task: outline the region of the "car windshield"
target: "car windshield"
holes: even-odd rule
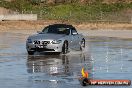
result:
[[[52,26],[54,27],[47,26],[49,27],[45,27],[42,31],[43,33],[47,33],[58,34],[64,34],[69,35],[70,33],[70,29],[66,27],[58,27]]]

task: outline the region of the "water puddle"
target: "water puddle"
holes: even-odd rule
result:
[[[105,37],[87,37],[86,40],[86,47],[83,51],[79,51],[71,50],[68,54],[64,55],[63,54],[57,55],[46,55],[42,53],[36,53],[36,54],[32,56],[28,56],[25,47],[25,42],[27,35],[15,33],[1,33],[0,36],[0,72],[0,88],[39,88],[68,88],[82,88],[82,87],[79,82],[78,79],[81,75],[81,68],[83,67],[89,72],[89,76],[90,78],[99,79],[127,79],[132,80],[132,63],[131,65],[132,59],[132,40],[130,39],[109,38]],[[101,88],[103,87],[92,86],[94,87],[89,87],[92,88]],[[123,87],[122,87],[116,86],[116,88],[125,88]],[[115,88],[113,85],[112,88]],[[129,87],[127,88],[131,88],[131,86]]]

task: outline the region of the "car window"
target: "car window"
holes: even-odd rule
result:
[[[44,28],[42,32],[44,33],[48,33],[59,34],[64,34],[69,35],[70,31],[70,29],[69,28],[61,27],[48,27]]]
[[[48,33],[49,28],[47,27],[43,29],[42,32],[44,33]]]

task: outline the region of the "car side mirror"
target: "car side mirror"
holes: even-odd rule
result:
[[[71,33],[74,35],[75,35],[79,34],[76,32]]]

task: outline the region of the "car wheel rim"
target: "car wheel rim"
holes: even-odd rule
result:
[[[85,41],[83,40],[82,39],[81,46],[82,47],[84,48],[85,46]]]

